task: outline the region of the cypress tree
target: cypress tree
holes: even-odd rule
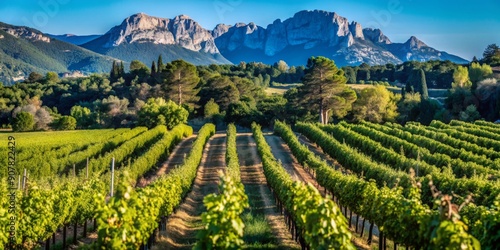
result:
[[[160,54],[158,58],[157,66],[159,67],[157,67],[158,71],[157,69],[158,72],[162,72],[162,70],[163,70],[165,66],[162,59],[162,55]]]
[[[118,66],[116,61],[113,61],[112,68],[110,72],[110,78],[114,79],[119,77],[119,71]]]
[[[157,72],[156,68],[155,61],[152,62],[151,71],[151,76],[154,76]]]
[[[123,62],[122,60],[119,68],[119,76],[122,77],[125,75],[124,66]]]
[[[428,90],[426,81],[425,72],[421,68],[419,72],[420,80],[420,87],[419,89],[421,94],[421,98],[424,100],[427,100],[429,98],[428,94]]]

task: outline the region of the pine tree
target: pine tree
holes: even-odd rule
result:
[[[328,123],[329,118],[332,114],[339,118],[343,117],[352,109],[352,105],[356,99],[356,93],[346,84],[347,80],[342,70],[339,70],[332,60],[325,57],[312,57],[308,60],[306,72],[303,78],[303,85],[300,89],[300,93],[302,97],[302,102],[309,110],[318,112],[320,118],[320,122],[324,124]]]
[[[198,76],[197,70],[195,66],[182,60],[176,60],[167,64],[165,69],[166,71],[166,88],[169,99],[173,101],[180,106],[185,105],[190,108],[194,108],[199,98],[197,95],[199,91],[197,87],[200,80]]]

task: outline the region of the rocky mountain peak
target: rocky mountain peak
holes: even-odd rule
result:
[[[359,23],[353,21],[350,25],[349,23],[349,30],[353,36],[355,38],[359,38],[365,40],[362,27]]]
[[[187,49],[195,51],[201,51],[212,54],[220,53],[215,45],[214,39],[211,32],[205,29],[187,15],[179,15],[172,19],[155,17],[147,15],[143,13],[137,13],[125,19],[122,24],[113,28],[105,34],[107,40],[103,47],[108,48],[125,44],[151,42],[155,44],[174,45],[179,45]]]
[[[173,19],[176,20],[192,20],[189,16],[182,14],[177,16]]]
[[[219,24],[212,30],[208,31],[188,16],[180,15],[171,19],[154,17],[141,13],[130,16],[103,36],[83,45],[98,52],[100,48],[105,50],[125,44],[138,43],[147,43],[171,45],[178,45],[189,50],[209,53],[213,55],[220,54],[234,63],[242,61],[261,61],[267,63],[273,63],[279,60],[284,60],[294,65],[302,64],[312,55],[324,55],[336,60],[341,65],[354,65],[362,63],[376,64],[397,63],[408,60],[435,60],[443,58],[445,54],[431,48],[413,36],[405,43],[394,43],[378,29],[364,29],[360,23],[352,21],[335,13],[321,10],[305,10],[296,13],[291,17],[285,20],[278,19],[264,28],[252,22],[246,23],[239,22],[233,25]]]
[[[376,44],[390,44],[392,43],[388,37],[384,35],[380,29],[366,28],[363,30],[364,37],[369,40]]]
[[[212,35],[214,38],[215,39],[224,34],[233,26],[229,25],[223,24],[218,24],[214,29],[212,32]]]
[[[17,38],[28,39],[26,40],[35,41],[40,41],[48,43],[50,43],[50,38],[46,36],[39,32],[36,32],[32,29],[26,27],[16,26],[18,27],[10,26],[0,26],[0,29],[13,36]]]
[[[411,36],[409,40],[404,44],[407,45],[408,45],[410,49],[421,49],[423,47],[429,47],[426,44],[414,36]]]

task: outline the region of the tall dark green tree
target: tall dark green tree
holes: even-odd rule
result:
[[[491,44],[489,45],[488,45],[483,54],[483,57],[482,62],[488,64],[492,66],[496,66],[500,65],[500,47],[496,44]]]
[[[221,113],[228,110],[229,105],[238,102],[240,99],[240,94],[238,89],[233,81],[231,81],[231,78],[227,76],[215,76],[210,78],[200,94],[203,99],[199,101],[202,103],[207,103],[210,99],[214,99],[214,101],[219,105]]]
[[[306,71],[306,73],[303,78],[303,86],[300,87],[300,93],[302,97],[302,101],[310,111],[319,114],[319,121],[323,124],[328,123],[329,119],[332,115],[338,118],[344,117],[352,109],[352,105],[356,98],[356,93],[346,84],[347,80],[343,71],[338,69],[333,60],[323,57],[311,57],[308,61]]]
[[[35,121],[33,115],[27,112],[19,112],[13,119],[12,123],[12,127],[14,131],[19,132],[25,131],[29,131],[33,130],[35,125]]]
[[[132,60],[130,66],[130,73],[131,73],[142,78],[142,77],[146,77],[150,75],[150,69],[143,63],[137,60]]]
[[[112,79],[116,79],[122,76],[121,72],[121,68],[119,67],[123,66],[116,61],[113,61],[112,68],[110,72],[110,78]]]
[[[345,67],[345,69],[344,69],[347,80],[347,83],[355,84],[357,83],[356,72],[353,67]]]
[[[173,100],[177,104],[181,106],[183,105],[188,106],[190,110],[194,109],[199,99],[197,95],[200,89],[196,87],[200,81],[197,71],[196,66],[193,65],[182,60],[176,60],[166,65],[166,91],[169,99]]]
[[[425,73],[422,69],[414,69],[410,75],[405,88],[405,93],[412,93],[416,92],[420,93],[422,101],[423,100],[427,100],[428,98],[428,91]]]
[[[420,80],[419,81],[419,85],[420,85],[419,89],[421,96],[422,100],[426,100],[429,98],[427,85],[425,73],[423,70],[424,69],[420,69],[418,73],[419,75]]]
[[[120,63],[119,71],[120,77],[123,77],[125,74],[124,65],[122,60]]]
[[[151,76],[155,76],[157,72],[156,65],[155,66],[155,61],[152,62],[151,71]]]
[[[165,66],[163,62],[163,61],[161,53],[158,58],[157,63],[158,72],[162,72]]]

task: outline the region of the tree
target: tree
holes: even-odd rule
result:
[[[491,45],[488,45],[483,54],[483,57],[482,62],[488,64],[492,66],[496,66],[500,65],[500,48],[498,45],[494,44],[489,44]]]
[[[472,83],[472,90],[474,90],[477,88],[477,84],[481,81],[490,77],[493,75],[492,67],[486,64],[482,64],[475,62],[474,62],[470,65],[469,70],[469,74],[470,80]]]
[[[211,118],[215,115],[220,113],[219,106],[214,100],[213,98],[209,100],[210,101],[206,103],[204,107],[204,117],[207,118]]]
[[[477,106],[471,105],[469,105],[465,110],[465,111],[460,112],[459,119],[466,122],[473,122],[481,118],[481,116],[476,107]]]
[[[452,87],[455,88],[459,87],[462,88],[466,88],[471,87],[472,84],[469,79],[469,73],[467,68],[462,66],[458,66],[458,68],[454,71],[453,76],[454,82],[452,83]]]
[[[147,102],[138,112],[138,126],[145,126],[149,128],[152,128],[159,125],[165,125],[169,129],[171,129],[177,125],[182,123],[186,123],[189,115],[188,111],[182,107],[176,104],[172,100],[166,101],[162,98],[150,98]]]
[[[55,72],[48,72],[46,75],[45,80],[48,82],[52,83],[56,83],[59,79],[59,77],[57,73]]]
[[[167,64],[166,67],[167,76],[166,81],[167,94],[169,98],[174,101],[178,105],[184,105],[190,108],[190,109],[194,109],[197,102],[198,102],[199,98],[197,95],[200,89],[196,87],[200,81],[197,71],[196,66],[193,65],[182,60],[176,60]]]
[[[63,116],[61,117],[55,121],[53,125],[54,129],[59,130],[73,130],[76,128],[77,124],[77,122],[75,118],[71,116]]]
[[[39,130],[45,130],[49,129],[49,125],[52,121],[52,117],[49,111],[49,107],[42,107],[42,102],[38,96],[36,96],[27,100],[28,104],[15,108],[12,112],[13,116],[20,112],[28,112],[33,116],[35,124],[34,125],[34,129]]]
[[[163,62],[162,55],[160,54],[157,61],[157,70],[158,72],[162,72],[163,71],[165,66]]]
[[[357,100],[353,103],[353,110],[354,120],[359,121],[365,121],[365,120],[376,123],[386,122],[388,121],[393,122],[398,115],[397,111],[397,107],[396,103],[400,100],[400,95],[397,96],[385,87],[380,85],[376,85],[378,86],[365,88],[359,91]]]
[[[255,106],[250,105],[250,103],[241,101],[235,103],[231,103],[228,108],[225,118],[226,123],[235,123],[243,126],[250,127],[252,122],[256,121],[260,115],[259,111],[257,110]]]
[[[247,96],[251,97],[255,99],[259,99],[265,96],[266,95],[263,89],[263,88],[258,85],[257,85],[249,79],[236,76],[234,76],[229,79],[234,83],[234,84],[238,90],[241,97],[242,96]]]
[[[36,72],[31,72],[28,77],[27,82],[32,83],[39,82],[43,79],[43,75],[40,74]]]
[[[145,77],[150,75],[150,69],[143,63],[137,60],[132,60],[130,66],[130,73],[131,73],[140,77]]]
[[[356,77],[358,81],[369,81],[370,79],[370,70],[368,65],[368,68],[359,66],[361,67],[360,68],[357,72],[357,77]]]
[[[344,69],[347,80],[347,83],[354,84],[356,84],[357,83],[356,72],[353,67],[345,67],[345,69]]]
[[[284,73],[288,71],[289,67],[287,63],[285,61],[281,60],[279,61],[275,64],[275,67],[282,73]]]
[[[309,110],[318,112],[319,116],[319,121],[323,124],[327,124],[331,115],[340,118],[344,117],[352,108],[352,104],[356,99],[356,94],[350,87],[346,85],[347,81],[342,70],[339,70],[333,61],[325,57],[312,57],[308,60],[306,72],[303,78],[303,84],[300,88],[303,103],[306,104]]]
[[[482,116],[487,120],[491,121],[495,121],[499,119],[500,111],[500,82],[496,79],[490,78],[482,81],[478,83],[478,86],[474,93],[476,97],[477,97],[479,101],[479,105],[475,105],[478,109]]]
[[[451,115],[455,118],[459,118],[460,112],[464,111],[468,106],[473,105],[478,105],[479,103],[476,97],[469,89],[465,88],[454,88],[449,91],[449,94],[445,101],[445,106],[447,110],[449,110]]]
[[[47,130],[49,129],[49,125],[52,121],[53,119],[49,111],[50,110],[48,107],[44,106],[37,109],[34,116],[35,122],[35,128],[38,130]]]
[[[435,119],[436,115],[440,113],[442,111],[442,107],[441,106],[437,101],[432,99],[427,99],[429,100],[422,100],[420,104],[420,109],[419,116],[417,120],[417,121],[421,123],[421,124],[428,125]]]
[[[274,120],[278,120],[283,121],[287,119],[291,114],[286,111],[287,99],[280,95],[271,95],[273,96],[268,96],[259,102],[257,104],[257,110],[261,111],[263,116],[260,125],[266,126],[271,125]]]
[[[113,61],[112,66],[112,68],[110,72],[110,77],[111,79],[115,79],[119,78],[120,74],[120,67],[116,61]]]
[[[122,60],[120,63],[119,71],[120,77],[123,77],[125,74],[124,65]]]
[[[27,112],[22,111],[22,112],[17,113],[15,117],[13,118],[12,125],[13,130],[17,132],[30,131],[34,129],[35,121],[33,115]]]
[[[151,76],[155,76],[157,72],[156,65],[155,66],[155,61],[152,62],[151,71]]]
[[[70,115],[75,118],[76,122],[78,128],[87,128],[93,125],[94,125],[93,116],[90,109],[86,107],[78,106],[73,106],[70,111]]]
[[[240,98],[240,94],[238,89],[228,76],[217,76],[210,78],[200,94],[203,98],[200,103],[206,103],[209,99],[214,99],[219,106],[221,111],[226,111],[230,104],[238,102]]]
[[[404,98],[398,103],[398,107],[397,109],[399,113],[398,121],[402,123],[405,123],[409,121],[416,120],[420,111],[419,106],[421,102],[421,97],[420,93],[416,92],[418,93],[405,93]]]
[[[429,98],[427,85],[425,73],[422,68],[418,71],[419,79],[419,91],[423,100],[427,100]]]
[[[410,75],[407,81],[407,83],[405,89],[405,93],[411,93],[416,92],[420,93],[422,99],[424,100],[428,99],[428,94],[427,83],[425,73],[422,69],[414,69]]]

